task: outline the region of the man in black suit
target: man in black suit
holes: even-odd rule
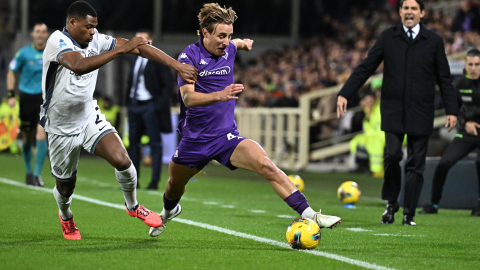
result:
[[[131,69],[129,75],[127,92],[128,110],[129,138],[130,143],[129,152],[130,157],[136,169],[138,180],[140,172],[141,146],[140,140],[143,134],[148,135],[152,154],[152,174],[151,181],[147,189],[156,190],[160,179],[162,163],[163,150],[161,136],[161,132],[166,133],[172,132],[171,118],[170,113],[170,102],[173,86],[173,78],[168,67],[157,62],[140,57],[134,55],[131,62]],[[138,31],[136,35],[151,40],[150,34],[146,31]]]
[[[420,22],[424,15],[425,0],[401,0],[399,11],[402,23],[382,32],[369,52],[368,57],[356,68],[339,93],[337,104],[337,117],[343,116],[347,107],[347,100],[353,96],[376,70],[382,61],[384,61],[384,70],[381,97],[381,128],[385,133],[386,145],[384,162],[385,172],[381,198],[388,201],[385,211],[382,216],[382,223],[390,224],[394,222],[394,214],[399,208],[397,200],[401,189],[401,169],[399,163],[402,158],[402,143],[406,134],[408,155],[405,167],[405,188],[403,225],[416,225],[413,218],[423,184],[423,173],[425,166],[425,160],[429,135],[433,132],[434,108],[435,82],[439,85],[444,103],[447,116],[445,126],[451,130],[455,125],[458,108],[442,37],[427,28]]]

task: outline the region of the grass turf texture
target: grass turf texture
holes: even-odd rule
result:
[[[0,221],[0,269],[153,269],[269,269],[358,269],[362,267],[343,262],[279,247],[173,221],[168,226],[167,230],[158,238],[148,237],[148,227],[141,222],[130,217],[124,211],[73,199],[72,210],[83,239],[79,241],[70,241],[63,239],[55,200],[50,193],[0,183],[0,202],[5,212]],[[394,224],[384,225],[379,222],[385,205],[379,198],[382,181],[368,176],[339,173],[326,174],[300,173],[306,184],[305,194],[314,209],[322,208],[322,213],[342,216],[342,224],[332,230],[322,229],[322,238],[317,250],[396,269],[480,269],[479,227],[480,218],[470,216],[470,211],[441,209],[437,215],[416,215],[415,220],[419,225],[413,228],[401,225],[401,209]],[[189,183],[184,198],[181,203],[184,209],[180,218],[209,224],[236,231],[279,241],[285,242],[285,230],[293,218],[280,218],[276,215],[297,216],[274,192],[266,180],[248,171],[240,170],[232,172],[218,165],[210,164],[196,180]],[[124,204],[123,196],[114,176],[114,169],[106,162],[98,158],[80,158],[76,194],[115,204]],[[23,158],[7,154],[0,154],[0,177],[24,183],[25,179]],[[360,199],[356,209],[345,209],[336,197],[336,191],[341,182],[352,180],[358,183],[365,197]],[[160,212],[163,205],[161,197],[168,175],[164,166],[159,192],[154,192],[141,189],[137,192],[139,202],[152,210]],[[42,175],[49,191],[55,185],[49,173],[49,165],[47,161]],[[150,168],[142,168],[140,183],[144,189],[149,184]],[[348,228],[361,228],[368,231],[354,232]],[[254,213],[248,210],[264,210],[266,213]],[[228,204],[235,208],[223,208]]]

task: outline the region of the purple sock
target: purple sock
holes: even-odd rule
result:
[[[175,208],[180,200],[181,198],[175,200],[171,200],[166,197],[165,194],[163,196],[164,208],[169,211]]]
[[[298,190],[294,192],[286,198],[284,200],[291,208],[301,215],[302,215],[303,211],[309,207],[310,207],[308,203],[306,198],[302,192]]]

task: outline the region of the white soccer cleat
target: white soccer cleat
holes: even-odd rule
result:
[[[318,224],[320,228],[329,228],[331,229],[339,223],[341,223],[341,218],[339,217],[326,215],[322,215],[321,213],[321,209],[320,208],[319,212],[316,212],[313,217],[313,220]]]
[[[165,214],[165,210],[164,210],[160,213],[160,217],[161,217],[163,222],[161,226],[157,227],[151,227],[149,231],[149,235],[152,237],[156,237],[162,233],[165,229],[168,222],[179,215],[182,211],[182,208],[180,204],[177,204],[176,209],[175,208],[176,212],[173,214],[169,216],[171,217],[166,218]]]

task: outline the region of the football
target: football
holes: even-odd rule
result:
[[[305,186],[304,183],[303,179],[298,175],[289,175],[288,177],[296,187],[299,191],[303,192]]]
[[[361,192],[357,183],[352,181],[347,181],[343,183],[342,183],[338,189],[337,192],[337,197],[341,200],[343,204],[355,204],[359,199],[361,195]]]
[[[319,227],[316,222],[311,219],[307,218],[302,218],[294,220],[287,229],[286,233],[286,237],[287,241],[293,249],[313,249],[317,247],[320,241],[321,237],[321,232]]]

